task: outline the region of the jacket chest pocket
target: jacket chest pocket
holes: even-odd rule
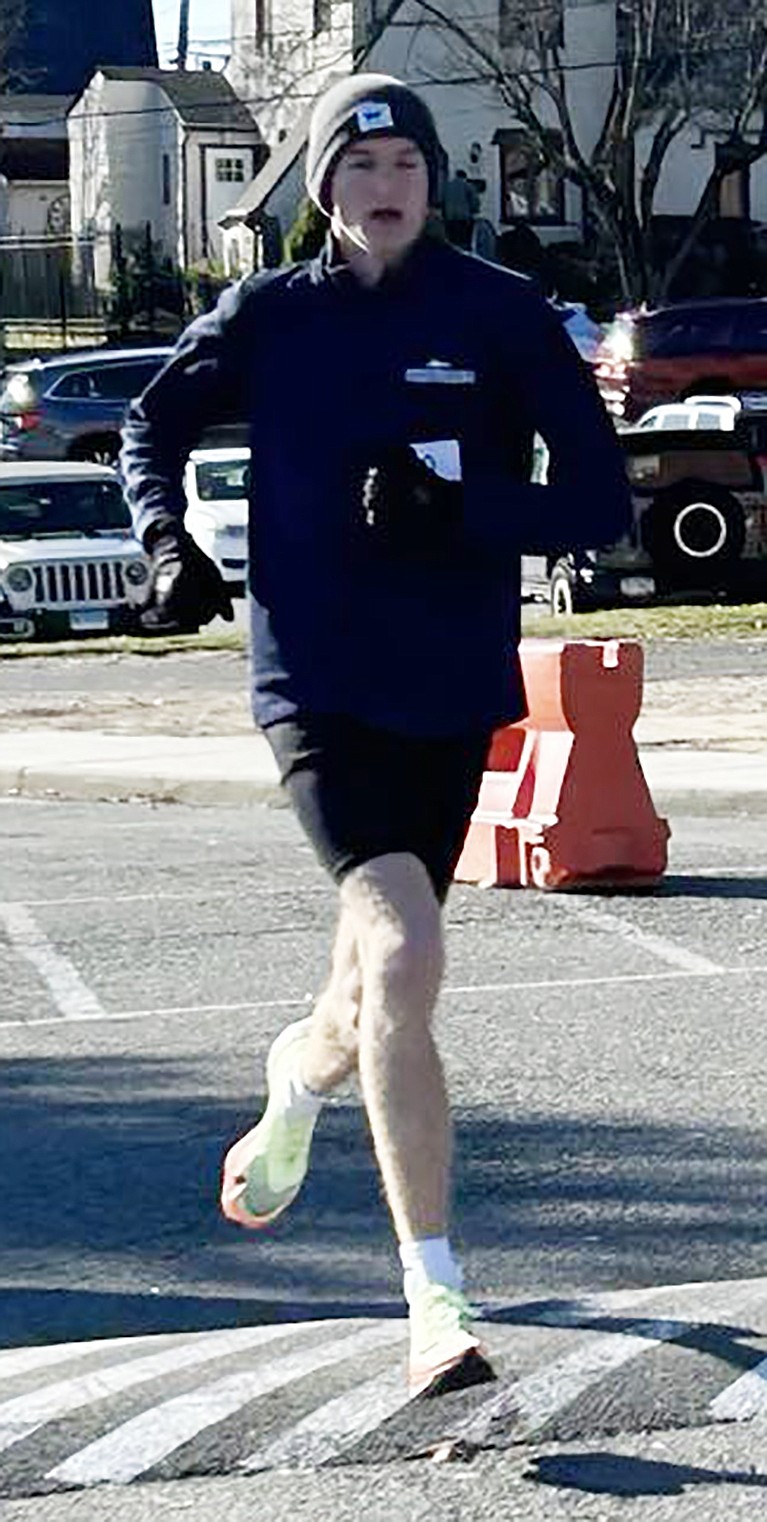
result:
[[[405,371],[403,388],[410,432],[414,438],[453,437],[465,441],[475,436],[481,413],[479,375],[469,366],[430,366],[411,366]]]

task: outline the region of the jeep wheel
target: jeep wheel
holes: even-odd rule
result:
[[[647,517],[645,543],[659,578],[670,587],[676,585],[710,587],[726,580],[728,572],[741,555],[745,539],[745,522],[741,506],[727,491],[709,483],[689,483],[662,500],[656,499]]]

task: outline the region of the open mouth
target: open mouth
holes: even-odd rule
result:
[[[378,223],[394,225],[402,220],[402,213],[398,210],[394,208],[380,208],[375,210],[371,214],[371,220]]]

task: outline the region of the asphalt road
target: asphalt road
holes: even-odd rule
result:
[[[272,1233],[254,1238],[219,1218],[215,1198],[221,1153],[261,1106],[263,1054],[280,1025],[304,1011],[322,981],[335,913],[333,895],[286,809],[65,804],[6,799],[1,802],[0,931],[3,1205],[0,1221],[1,1342],[10,1349],[86,1341],[100,1404],[50,1424],[58,1408],[31,1366],[15,1373],[11,1389],[47,1417],[44,1438],[19,1436],[20,1408],[0,1409],[0,1451],[10,1431],[9,1497],[50,1489],[53,1470],[104,1439],[104,1423],[155,1422],[153,1401],[200,1410],[199,1385],[200,1332],[273,1328],[308,1347],[284,1346],[302,1393],[297,1407],[280,1389],[236,1412],[150,1469],[150,1478],[224,1473],[256,1451],[276,1464],[285,1423],[339,1399],[360,1421],[360,1363],[323,1365],[328,1317],[367,1349],[363,1370],[395,1400],[388,1424],[348,1452],[354,1467],[430,1450],[438,1428],[401,1415],[401,1303],[395,1254],[356,1091],[348,1089],[321,1116],[312,1171],[299,1201]],[[767,1137],[764,1111],[767,821],[675,819],[670,874],[653,896],[561,896],[455,888],[448,904],[448,972],[438,1025],[456,1116],[456,1231],[471,1291],[495,1320],[486,1333],[504,1380],[531,1379],[538,1441],[591,1442],[608,1432],[701,1424],[718,1393],[767,1355],[767,1287],[708,1282],[753,1279],[767,1272],[763,1227]],[[100,1340],[150,1335],[173,1368],[147,1396],[107,1396],[122,1355]],[[609,1377],[588,1343],[586,1384],[561,1386],[561,1360],[583,1361],[582,1341],[608,1331],[610,1368],[616,1346],[628,1349]],[[246,1391],[273,1389],[237,1342],[215,1373],[244,1379]],[[643,1288],[701,1282],[695,1302],[673,1288],[641,1309]],[[726,1328],[694,1343],[687,1332],[702,1321]],[[561,1416],[539,1406],[541,1380]],[[126,1355],[139,1363],[148,1346],[139,1342]]]

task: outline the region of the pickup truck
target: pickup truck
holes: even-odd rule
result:
[[[546,563],[550,610],[559,615],[622,603],[691,597],[746,601],[767,599],[767,409],[742,407],[734,398],[734,410],[727,426],[643,427],[641,423],[619,431],[634,502],[634,522],[631,534],[618,544],[578,554],[562,554]]]

